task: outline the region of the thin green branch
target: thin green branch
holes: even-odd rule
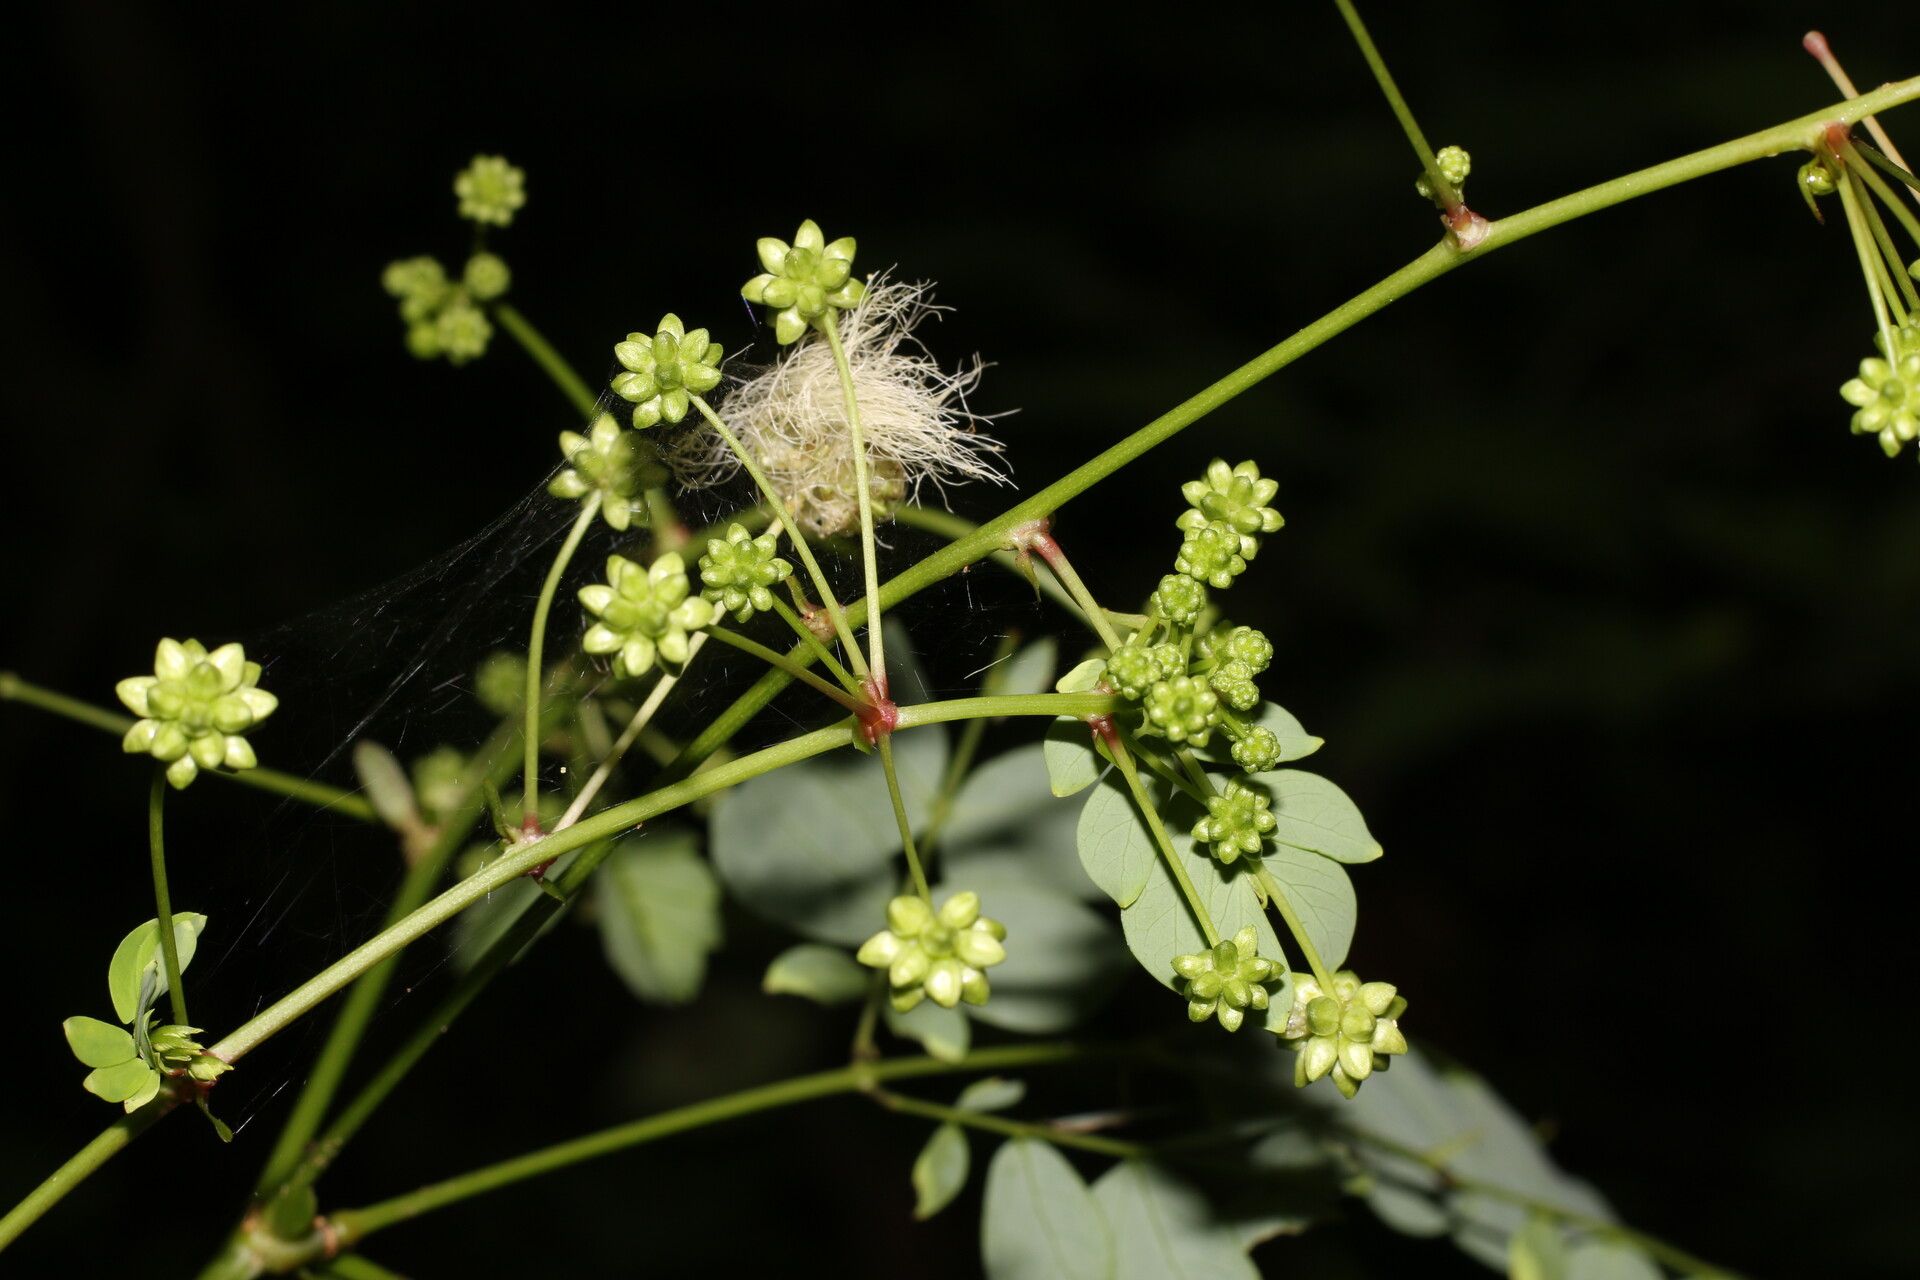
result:
[[[705,633],[717,640],[752,656],[806,684],[852,713],[859,714],[865,705],[811,671],[807,666],[752,639],[722,626],[715,625],[707,628]]]
[[[1277,879],[1261,863],[1253,862],[1254,872],[1262,889],[1282,919],[1300,950],[1323,993],[1333,993],[1332,971],[1327,967]]]
[[[1850,170],[1843,173],[1838,184],[1851,234],[1886,353],[1890,360],[1898,350],[1888,304],[1897,304],[1897,298],[1889,298],[1883,290],[1884,265],[1865,225],[1865,217],[1859,206],[1864,198],[1858,189],[1859,184]]]
[[[858,682],[834,657],[824,644],[790,606],[782,601],[776,593],[773,598],[775,612],[784,620],[802,643],[848,692],[857,692],[859,688]]]
[[[1115,733],[1106,737],[1114,762],[1121,772],[1136,806],[1154,839],[1159,852],[1172,877],[1178,885],[1209,947],[1219,945],[1220,938],[1216,927],[1169,838],[1152,797],[1143,784],[1125,742]]]
[[[594,798],[694,661],[705,644],[707,632],[695,633],[689,643],[688,651],[679,671],[670,673],[664,670],[628,723],[576,795],[555,827],[556,831],[572,826],[584,814]]]
[[[377,823],[377,814],[365,798],[338,788],[264,767],[239,771],[205,770],[206,775],[288,797],[365,822]],[[34,684],[11,672],[0,672],[0,701],[16,702],[122,738],[135,719]]]
[[[916,892],[922,900],[931,903],[931,892],[915,845],[911,820],[906,809],[898,778],[897,770],[892,751],[890,733],[878,736],[876,746],[880,757],[892,807],[912,881]]]
[[[966,721],[935,796],[929,807],[927,819],[920,838],[920,855],[930,865],[939,836],[950,816],[960,786],[970,771],[989,722],[986,717]],[[1009,632],[1003,635],[988,666],[981,688],[982,696],[997,696],[999,689],[1005,682],[1005,663],[1017,649],[1017,638]]]
[[[7,1247],[73,1189],[177,1105],[177,1098],[169,1091],[143,1108],[122,1117],[91,1141],[0,1218],[0,1252]]]
[[[830,307],[816,323],[829,342],[841,384],[855,470],[856,495],[861,527],[861,543],[866,592],[866,624],[871,652],[869,665],[880,697],[889,697],[881,611],[885,607],[881,599],[868,451],[852,375],[839,330],[836,311]]]
[[[1043,1043],[982,1050],[950,1062],[925,1056],[865,1063],[796,1078],[697,1103],[552,1146],[375,1204],[334,1214],[331,1221],[340,1247],[349,1247],[372,1234],[421,1215],[532,1178],[687,1131],[802,1102],[864,1090],[882,1081],[1042,1066],[1084,1060],[1103,1051],[1069,1043]]]
[[[149,791],[148,818],[151,872],[156,908],[156,920],[173,1021],[180,1026],[190,1026],[176,941],[164,849],[164,801],[168,784],[164,767],[155,765]]]
[[[1042,534],[1037,541],[1036,551],[1059,579],[1089,624],[1110,652],[1117,652],[1123,645],[1108,619],[1105,610],[1100,606],[1073,567],[1064,551],[1050,534]]]
[[[595,489],[585,500],[544,581],[533,616],[526,668],[523,745],[523,811],[526,830],[538,830],[539,757],[541,736],[539,732],[544,676],[544,648],[548,619],[559,582],[586,533],[599,513],[604,492]]]
[[[1451,209],[1463,203],[1460,193],[1441,173],[1432,150],[1359,15],[1350,0],[1335,0],[1336,5],[1394,114],[1416,153],[1431,189],[1443,207]]]
[[[898,710],[897,728],[903,729],[980,717],[1033,716],[1087,716],[1105,714],[1118,708],[1122,704],[1117,695],[1101,693],[1033,694],[982,696],[900,706]]]
[[[1148,1155],[1148,1148],[1141,1144],[1073,1131],[1054,1124],[1019,1120],[990,1113],[944,1105],[879,1089],[874,1096],[881,1105],[898,1112],[996,1133],[1012,1138],[1028,1138],[1120,1159],[1140,1158]]]
[[[512,305],[498,302],[493,308],[494,319],[512,336],[566,397],[583,420],[591,418],[598,406],[598,398],[585,381],[530,322]]]

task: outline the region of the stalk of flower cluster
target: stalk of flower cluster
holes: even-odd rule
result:
[[[1858,185],[1849,172],[1838,184],[1851,234],[1885,349],[1890,355],[1898,350],[1894,337],[1894,328],[1889,311],[1888,299],[1883,292],[1881,278],[1884,266],[1865,226]]]
[[[168,786],[164,765],[154,769],[149,795],[148,822],[150,842],[150,863],[156,907],[156,920],[173,1021],[180,1026],[190,1026],[175,935],[164,848],[164,798]]]
[[[882,698],[890,698],[885,661],[875,526],[872,505],[870,465],[852,372],[841,340],[836,310],[829,308],[816,323],[828,340],[839,373],[850,435],[859,513],[866,592],[866,625],[871,651],[871,673],[876,686],[875,693]]]
[[[787,508],[756,459],[702,396],[696,395],[690,399],[748,472],[781,525],[808,572],[857,673],[863,678],[869,673],[867,667],[847,622],[845,614],[810,547]]]
[[[663,671],[661,676],[576,796],[554,828],[556,832],[568,828],[578,821],[618,764],[690,667],[708,638],[704,631],[693,635],[689,643],[687,656],[678,672]]]
[[[919,897],[930,905],[932,901],[930,888],[915,846],[911,822],[905,806],[893,755],[890,734],[882,734],[877,737],[876,743],[882,763],[891,802],[913,884]]]
[[[1462,196],[1440,169],[1433,151],[1373,42],[1367,28],[1350,0],[1335,0],[1336,5],[1410,144],[1416,153],[1435,198],[1450,209],[1462,204]]]
[[[525,690],[524,723],[523,813],[526,828],[530,831],[538,828],[538,807],[541,696],[544,677],[544,645],[548,618],[558,585],[570,561],[598,513],[604,493],[597,489],[586,498],[574,523],[551,566],[536,604],[530,637]]]
[[[1137,808],[1145,821],[1170,874],[1181,890],[1209,948],[1219,945],[1220,936],[1208,911],[1172,844],[1151,797],[1142,782],[1125,742],[1116,732],[1104,738],[1110,747],[1113,760],[1123,776]]]

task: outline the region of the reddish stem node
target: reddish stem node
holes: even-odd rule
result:
[[[1490,231],[1490,223],[1462,202],[1451,207],[1440,217],[1443,224],[1455,237],[1462,251],[1472,250],[1485,240]]]

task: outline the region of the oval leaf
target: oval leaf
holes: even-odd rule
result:
[[[1122,915],[1123,937],[1137,960],[1160,983],[1172,990],[1178,980],[1171,962],[1175,956],[1201,951],[1208,945],[1181,890],[1167,870],[1164,860],[1155,854],[1144,891]],[[1170,836],[1175,850],[1221,938],[1231,938],[1242,926],[1254,926],[1259,954],[1276,959],[1283,954],[1267,914],[1255,892],[1253,878],[1241,867],[1225,868],[1211,857],[1194,854],[1190,835],[1181,832]],[[1274,991],[1271,1008],[1283,1008],[1280,991]],[[1339,871],[1337,866],[1315,857],[1315,861]],[[1298,854],[1305,859],[1316,855]]]
[[[955,1104],[958,1109],[981,1112],[1002,1110],[1018,1104],[1025,1097],[1026,1087],[1022,1081],[998,1076],[985,1078],[969,1085],[960,1095]]]
[[[647,836],[631,836],[619,841],[599,875],[598,906],[604,951],[610,964],[639,999],[676,1005],[694,999],[704,981],[708,957],[721,944],[720,888],[706,862],[699,856],[695,837],[688,831],[671,831]]]
[[[1301,759],[1313,754],[1324,745],[1324,740],[1306,732],[1298,719],[1277,704],[1264,703],[1255,724],[1272,732],[1279,741],[1281,752],[1278,760],[1285,762]],[[1231,740],[1217,735],[1202,753],[1212,760],[1230,761]]]
[[[1036,1139],[1014,1138],[1001,1145],[987,1170],[981,1228],[981,1251],[988,1280],[1108,1280],[1116,1274],[1113,1239],[1098,1204],[1074,1168],[1052,1147]]]
[[[1623,1243],[1594,1239],[1575,1245],[1568,1253],[1566,1272],[1567,1280],[1661,1280],[1663,1272],[1646,1255]]]
[[[894,1035],[919,1042],[929,1055],[946,1062],[957,1062],[966,1056],[971,1043],[971,1025],[966,1015],[958,1008],[944,1008],[928,1000],[924,1000],[905,1014],[895,1012],[889,1004],[883,1003],[882,1008],[888,1028]]]
[[[115,1065],[94,1070],[83,1080],[83,1088],[109,1103],[123,1103],[138,1096],[152,1084],[157,1084],[158,1073],[143,1060],[136,1057]]]
[[[948,1205],[965,1188],[970,1166],[970,1152],[966,1136],[958,1124],[945,1123],[937,1127],[913,1163],[910,1177],[916,1194],[915,1220],[927,1220]]]
[[[1277,845],[1261,862],[1277,881],[1328,969],[1337,971],[1345,964],[1357,921],[1357,900],[1350,878],[1342,865],[1319,855],[1285,845]]]
[[[996,671],[989,673],[987,683],[997,685],[993,692],[1008,695],[1045,693],[1050,690],[1057,661],[1057,645],[1051,637],[1045,637],[1019,650]]]
[[[1094,749],[1091,730],[1085,722],[1075,717],[1059,717],[1050,726],[1044,740],[1044,760],[1051,793],[1058,798],[1070,796],[1097,782],[1105,765]]]
[[[1110,920],[1087,906],[1039,885],[984,877],[935,889],[935,899],[943,902],[951,891],[965,887],[979,892],[983,914],[1007,926],[1006,960],[987,971],[992,993],[984,1006],[962,1006],[969,1017],[989,1025],[1027,1034],[1055,1033],[1081,1022],[1113,993],[1125,970],[1124,952]]]
[[[1076,841],[1081,864],[1087,876],[1122,908],[1131,907],[1145,888],[1158,856],[1157,847],[1128,790],[1110,778],[1092,790],[1081,811],[1076,830]]]
[[[897,892],[900,839],[884,775],[877,760],[863,755],[820,758],[770,773],[724,792],[717,802],[710,835],[713,865],[732,893],[754,913],[817,941],[856,946],[884,926],[885,903]],[[918,730],[895,737],[894,754],[907,811],[917,819],[925,815],[946,766],[946,739],[937,731]]]
[[[1297,770],[1281,770],[1253,775],[1253,781],[1266,789],[1272,798],[1272,813],[1278,823],[1270,838],[1276,842],[1307,850],[1346,863],[1366,863],[1382,856],[1383,849],[1368,831],[1356,805],[1337,785],[1319,775]]]
[[[154,989],[156,999],[167,987],[159,952],[158,920],[149,920],[127,934],[116,949],[110,962],[108,978],[110,997],[121,1023],[131,1023],[137,1013],[142,981],[151,965],[156,978]],[[176,912],[173,918],[176,951],[180,968],[184,974],[197,948],[197,940],[207,921],[205,914]]]
[[[1115,1280],[1259,1280],[1259,1273],[1243,1252],[1235,1228],[1216,1220],[1205,1196],[1159,1167],[1143,1160],[1124,1160],[1097,1180],[1091,1191],[1113,1235],[1116,1263]]]
[[[863,967],[845,951],[820,944],[799,944],[778,955],[769,966],[763,978],[762,987],[767,994],[792,994],[829,1006],[853,1002],[866,996],[873,978],[873,971]]]
[[[84,1016],[67,1018],[63,1025],[63,1031],[74,1055],[82,1064],[92,1068],[114,1067],[137,1056],[133,1038],[125,1028]]]

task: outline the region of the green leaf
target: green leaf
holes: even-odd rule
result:
[[[1007,926],[1006,961],[987,970],[992,992],[984,1006],[964,1006],[967,1016],[989,1025],[1026,1034],[1046,1034],[1061,1031],[1082,1021],[1113,993],[1125,970],[1124,952],[1110,920],[1085,905],[1037,884],[982,876],[963,883],[957,881],[935,890],[936,902],[958,889],[972,889],[980,894],[983,913]]]
[[[1055,690],[1059,692],[1090,692],[1097,686],[1105,670],[1105,660],[1097,658],[1091,658],[1078,663],[1055,683]]]
[[[985,1112],[1002,1110],[1018,1104],[1025,1097],[1026,1087],[1021,1080],[995,1076],[979,1080],[967,1086],[956,1100],[955,1106],[962,1110]]]
[[[886,902],[897,893],[900,839],[882,769],[876,759],[847,753],[783,768],[726,791],[717,800],[710,835],[713,865],[732,894],[754,913],[817,941],[856,946],[883,927]],[[946,740],[939,732],[918,730],[894,738],[894,753],[905,803],[916,820],[925,817],[948,760]]]
[[[720,888],[706,862],[698,855],[696,836],[682,829],[620,839],[599,875],[599,918],[606,959],[638,998],[659,1003],[683,1004],[697,995],[704,980],[708,957],[721,944]]]
[[[1086,722],[1075,717],[1059,717],[1050,725],[1044,740],[1044,759],[1051,792],[1055,797],[1068,797],[1097,782],[1105,763],[1094,750],[1091,730]]]
[[[1269,702],[1264,704],[1255,724],[1274,733],[1280,744],[1281,750],[1280,760],[1284,762],[1302,759],[1313,754],[1324,745],[1324,740],[1306,732],[1299,720],[1280,706]],[[1213,760],[1230,760],[1231,741],[1217,735],[1203,753]]]
[[[125,1028],[84,1016],[67,1018],[63,1024],[64,1033],[74,1055],[82,1064],[91,1068],[112,1068],[137,1056],[133,1038]]]
[[[1567,1280],[1567,1261],[1565,1248],[1559,1228],[1549,1219],[1536,1216],[1526,1221],[1520,1230],[1514,1233],[1509,1242],[1507,1268],[1510,1280]]]
[[[882,1004],[883,1014],[888,1028],[894,1035],[918,1042],[929,1055],[946,1062],[957,1062],[967,1055],[971,1041],[971,1024],[960,1008],[944,1008],[929,1000],[924,1000],[904,1014],[894,1011],[890,1004]]]
[[[1111,777],[1093,789],[1082,808],[1076,828],[1076,843],[1082,868],[1087,877],[1123,908],[1131,907],[1145,888],[1158,857],[1157,846],[1127,788]]]
[[[1342,865],[1313,853],[1285,845],[1277,845],[1261,861],[1280,886],[1329,970],[1338,970],[1345,963],[1357,923],[1357,900],[1349,876]]]
[[[870,988],[875,972],[860,965],[844,950],[819,944],[797,944],[775,958],[763,976],[762,989],[769,994],[792,994],[829,1006],[849,1003],[863,998]]]
[[[1660,1268],[1644,1254],[1624,1243],[1594,1239],[1575,1245],[1567,1255],[1566,1280],[1660,1280],[1663,1274]]]
[[[352,754],[354,768],[368,801],[381,821],[391,828],[403,829],[415,826],[421,821],[412,785],[404,768],[385,746],[370,739],[364,739],[355,744]]]
[[[957,793],[950,820],[940,840],[943,877],[958,887],[975,888],[975,881],[1010,880],[1037,885],[1065,896],[1093,900],[1099,897],[1075,858],[1074,807],[1061,804],[1047,789],[1041,744],[1030,744],[988,760],[968,777]]]
[[[1091,1191],[1112,1233],[1116,1261],[1115,1280],[1259,1280],[1259,1272],[1245,1255],[1234,1227],[1217,1220],[1205,1196],[1155,1164],[1132,1158],[1117,1164],[1095,1182]]]
[[[927,1220],[948,1205],[964,1188],[969,1174],[970,1152],[967,1137],[958,1124],[944,1123],[936,1128],[914,1162],[911,1171],[911,1181],[916,1193],[915,1220]]]
[[[84,1089],[110,1103],[121,1103],[136,1097],[157,1081],[158,1073],[143,1060],[136,1057],[127,1061],[94,1070],[83,1081]]]
[[[1177,979],[1171,963],[1175,956],[1203,951],[1208,945],[1181,890],[1166,868],[1164,860],[1156,853],[1144,891],[1122,915],[1123,937],[1137,960],[1161,984],[1173,990]],[[1171,842],[1221,938],[1230,938],[1247,924],[1254,927],[1259,954],[1272,958],[1283,954],[1267,914],[1255,893],[1251,876],[1241,867],[1225,868],[1211,857],[1194,854],[1188,833],[1172,833]],[[1274,991],[1270,1008],[1284,1011],[1283,992]],[[1337,870],[1337,865],[1314,859]]]
[[[1077,1172],[1055,1149],[1039,1139],[1013,1138],[1003,1144],[990,1162],[986,1177],[981,1229],[981,1253],[988,1280],[1110,1280],[1116,1273],[1113,1238],[1099,1206]]]
[[[150,966],[156,978],[154,986],[155,999],[167,986],[159,951],[158,919],[145,922],[126,935],[116,949],[110,962],[108,979],[110,996],[117,1016],[122,1023],[131,1023],[137,1013],[142,982]],[[180,970],[184,973],[195,953],[198,938],[207,921],[205,914],[176,912],[173,917],[175,945]]]
[[[1366,863],[1382,856],[1383,849],[1368,831],[1357,807],[1339,787],[1319,775],[1297,770],[1281,770],[1253,775],[1253,781],[1266,788],[1273,800],[1271,811],[1278,823],[1271,835],[1273,841],[1318,853],[1344,863]]]
[[[1018,650],[1001,668],[997,675],[999,686],[997,692],[1006,695],[1036,694],[1050,691],[1057,660],[1057,645],[1051,637],[1045,637]]]

